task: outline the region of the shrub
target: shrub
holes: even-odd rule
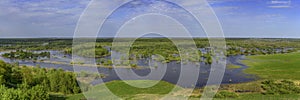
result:
[[[221,91],[217,93],[216,92],[215,98],[237,98],[238,96],[239,95],[234,92],[225,91]]]
[[[277,82],[276,82],[273,80],[269,80],[262,82],[262,86],[261,86],[264,91],[263,94],[273,94],[271,95],[278,94],[291,94],[300,93],[300,88],[295,85],[292,81],[284,80]]]
[[[131,64],[131,66],[130,64],[131,68],[137,68],[137,64]]]

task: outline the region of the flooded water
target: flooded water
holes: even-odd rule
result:
[[[204,63],[199,63],[200,67],[194,63],[189,63],[183,66],[179,63],[175,62],[166,63],[166,64],[157,62],[157,67],[145,68],[139,69],[117,68],[119,69],[103,68],[96,68],[100,73],[107,75],[106,77],[101,79],[97,79],[91,82],[92,85],[100,84],[103,82],[107,82],[115,80],[120,80],[120,78],[116,72],[116,71],[120,71],[124,73],[132,73],[131,70],[137,74],[138,75],[142,76],[146,76],[150,73],[152,72],[155,74],[161,74],[162,71],[166,71],[162,78],[162,80],[175,84],[177,83],[182,69],[181,67],[185,67],[184,70],[188,72],[188,76],[198,76],[196,87],[201,87],[206,85],[210,72],[218,70],[219,69],[211,69],[211,66]],[[34,66],[38,65],[42,68],[49,68],[62,69],[68,71],[74,71],[74,67],[68,63],[72,62],[71,61],[72,56],[63,54],[63,52],[57,51],[47,51],[51,53],[51,57],[43,62],[38,62],[34,63],[33,61],[25,61],[8,59],[1,57],[0,56],[0,60],[2,60],[9,63],[19,62],[20,65]],[[241,63],[240,64],[240,60],[244,59],[244,56],[229,56],[231,57],[227,57],[227,63],[230,64],[241,66],[241,68],[233,69],[226,69],[225,72],[222,82],[222,84],[229,84],[247,82],[256,80],[256,76],[243,73],[243,70],[247,68],[247,66]],[[76,71],[86,70],[87,71],[94,70],[95,68],[95,67],[83,66],[77,66]],[[193,85],[189,84],[177,84],[183,87],[193,87]],[[64,62],[66,63],[64,64],[58,64],[50,63],[51,61]],[[126,80],[139,80],[139,78],[133,78],[127,77]],[[141,62],[147,62],[147,60],[143,59],[145,60],[139,60],[139,65],[143,64],[145,64]],[[148,80],[156,80],[156,78],[150,77],[149,76]],[[200,70],[199,74],[194,74],[198,72],[193,72],[196,71]],[[0,52],[1,55],[6,52]],[[49,63],[46,62],[49,61]],[[106,57],[109,58],[111,57]]]

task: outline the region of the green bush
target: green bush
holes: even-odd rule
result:
[[[137,68],[138,67],[137,64],[130,64],[131,68]]]
[[[295,85],[292,81],[285,80],[277,82],[273,80],[268,80],[263,82],[262,81],[262,86],[261,86],[264,91],[263,94],[270,94],[274,95],[275,94],[293,94],[300,93],[300,88]]]
[[[215,98],[237,98],[238,96],[239,95],[233,92],[225,91],[221,91],[217,93],[216,92]]]

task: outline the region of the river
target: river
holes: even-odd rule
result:
[[[131,73],[130,69],[126,68],[110,69],[112,68],[102,68],[100,67],[98,68],[86,66],[78,66],[75,68],[71,65],[69,63],[70,63],[72,59],[71,55],[66,55],[59,51],[47,51],[51,53],[51,57],[43,62],[24,61],[20,60],[15,60],[4,58],[0,56],[0,60],[2,60],[8,63],[20,62],[19,63],[20,65],[33,66],[39,65],[42,68],[47,68],[62,69],[68,71],[74,71],[74,69],[76,69],[76,71],[86,70],[87,71],[98,69],[99,72],[103,74],[108,75],[106,77],[101,79],[97,79],[91,82],[92,85],[100,84],[103,82],[107,82],[115,80],[120,80],[120,78],[116,72],[116,70]],[[222,84],[230,84],[247,82],[256,80],[256,77],[253,75],[246,74],[242,71],[247,68],[249,67],[239,62],[246,57],[245,56],[239,55],[237,56],[231,56],[227,57],[227,64],[231,64],[239,66],[241,68],[231,69],[226,68],[222,82]],[[167,63],[166,64],[162,63],[157,63],[157,67],[153,68],[132,69],[135,73],[141,76],[145,76],[152,72],[154,72],[154,74],[162,74],[160,73],[163,69],[165,72],[161,80],[162,80],[175,84],[178,82],[179,77],[181,73],[181,64],[174,61],[173,62]],[[192,71],[199,70],[200,70],[197,82],[196,87],[200,87],[205,86],[208,79],[208,77],[211,71],[214,71],[214,69],[211,69],[211,66],[207,64],[201,62],[199,67],[195,67],[195,64],[191,63],[186,64],[185,66],[187,66],[184,70],[190,71],[190,73],[184,73],[187,74],[191,74],[192,76],[196,74]],[[192,87],[192,85],[190,84],[179,84],[180,86],[185,87]],[[63,62],[68,63],[68,64],[59,64],[49,63],[54,61],[59,62]],[[127,80],[139,80],[136,78],[127,78]],[[145,60],[140,60],[139,62],[140,66]],[[149,80],[152,80],[157,78],[149,78]],[[0,52],[1,55],[7,52]],[[109,58],[111,57],[106,57]]]

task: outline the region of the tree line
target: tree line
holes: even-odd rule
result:
[[[14,59],[27,60],[38,60],[38,58],[50,58],[51,54],[50,56],[50,52],[32,53],[34,52],[25,51],[21,50],[19,50],[14,51],[16,52],[12,51],[8,53],[4,53],[2,56],[6,58]]]
[[[50,99],[49,94],[50,93],[55,93],[70,94],[74,94],[81,93],[81,91],[77,82],[75,74],[71,72],[66,72],[61,69],[50,69],[30,67],[25,66],[19,67],[18,65],[14,64],[9,64],[2,61],[0,61],[0,98],[4,100],[45,100]]]

